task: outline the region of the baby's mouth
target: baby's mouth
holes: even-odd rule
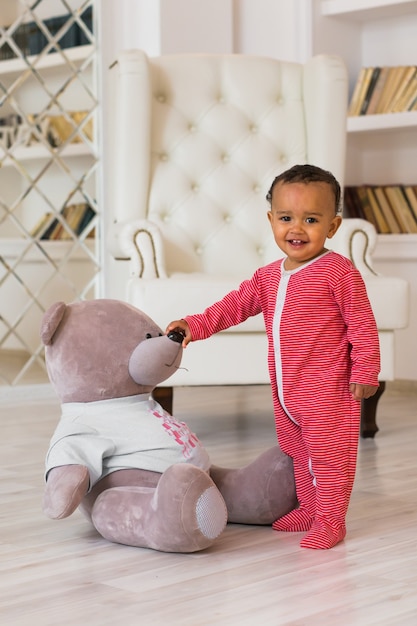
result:
[[[301,245],[305,244],[307,242],[297,239],[289,239],[288,242],[292,245],[298,246]]]

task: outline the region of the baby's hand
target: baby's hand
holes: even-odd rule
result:
[[[363,399],[367,399],[375,394],[379,386],[363,385],[355,383],[350,383],[349,389],[355,400],[360,401]]]
[[[185,348],[192,340],[191,334],[188,323],[182,319],[181,320],[177,320],[170,323],[167,327],[165,332],[167,334],[172,331],[179,329],[183,333],[184,337],[182,344],[182,347]]]

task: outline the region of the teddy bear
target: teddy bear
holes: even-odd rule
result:
[[[112,299],[96,299],[69,303],[57,302],[51,305],[42,318],[40,334],[45,348],[45,360],[50,381],[61,403],[61,416],[51,439],[45,462],[45,488],[43,498],[43,512],[51,519],[66,518],[79,508],[101,536],[112,542],[162,551],[186,553],[202,550],[212,545],[223,531],[227,523],[270,524],[294,508],[296,499],[292,461],[276,444],[243,468],[224,468],[213,465],[204,446],[186,424],[165,411],[152,395],[156,387],[171,376],[181,364],[183,336],[177,331],[167,334],[146,314],[128,303]]]

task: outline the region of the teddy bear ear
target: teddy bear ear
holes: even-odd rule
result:
[[[43,344],[48,345],[52,342],[52,338],[62,319],[64,315],[67,305],[63,302],[56,302],[47,309],[43,316],[41,324],[40,335]]]

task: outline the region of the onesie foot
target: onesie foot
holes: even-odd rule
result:
[[[312,526],[313,520],[307,511],[301,507],[292,511],[283,517],[278,519],[272,524],[272,528],[277,531],[294,532],[301,532],[309,530]]]
[[[300,543],[300,546],[304,548],[315,549],[330,549],[343,540],[346,535],[346,528],[344,524],[337,529],[332,528],[325,520],[316,519],[313,524],[309,532],[305,536]]]

